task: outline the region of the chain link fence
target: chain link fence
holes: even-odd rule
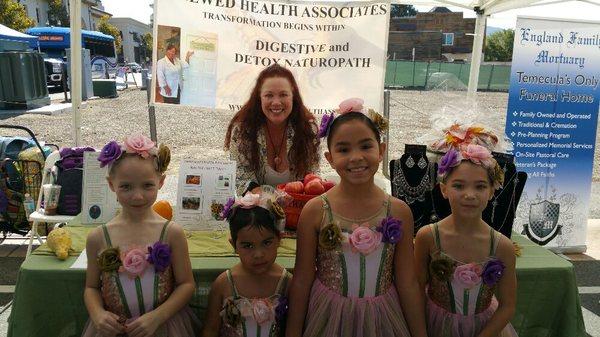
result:
[[[432,83],[432,80],[436,80],[440,78],[450,78],[467,86],[469,78],[470,63],[456,63],[412,61],[407,61],[389,60],[387,64],[385,80],[385,86],[393,88],[401,88],[424,89],[434,87],[438,83]],[[478,90],[497,91],[508,91],[510,79],[510,65],[501,65],[491,64],[489,65],[481,65],[478,86]],[[444,76],[431,76],[436,73],[446,75]]]

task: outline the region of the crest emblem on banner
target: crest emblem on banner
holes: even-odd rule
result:
[[[532,241],[540,245],[545,245],[556,237],[561,231],[562,226],[558,225],[558,221],[560,212],[560,206],[558,203],[554,203],[547,200],[546,200],[530,205],[529,218],[529,224],[524,224],[524,228],[522,234],[526,234]]]

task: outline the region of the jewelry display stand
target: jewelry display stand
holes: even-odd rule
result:
[[[431,192],[436,180],[430,173],[430,167],[436,163],[429,163],[426,154],[426,146],[420,145],[405,145],[405,152],[400,159],[390,161],[390,174],[392,190],[392,195],[406,202],[413,213],[415,233],[421,227],[431,222],[428,218],[431,211]]]
[[[436,222],[450,215],[451,211],[448,200],[444,198],[441,192],[437,175],[437,163],[433,160],[429,161],[427,157],[427,150],[425,145],[406,144],[405,152],[399,159],[390,161],[390,172],[392,191],[392,195],[406,202],[413,212],[415,234],[423,226]],[[494,157],[505,173],[503,188],[497,190],[482,215],[484,221],[510,239],[517,206],[523,191],[527,176],[526,172],[517,172],[514,162],[514,155],[492,152]]]

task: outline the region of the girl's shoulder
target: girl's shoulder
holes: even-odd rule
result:
[[[176,235],[185,235],[185,231],[183,227],[179,224],[176,222],[172,221],[168,221],[161,224],[166,227],[165,228],[166,234],[171,235],[171,234]]]
[[[105,224],[99,225],[91,230],[88,234],[86,242],[99,245],[100,247],[104,246],[108,246],[108,242],[112,233],[119,231],[122,224],[118,222],[115,222],[115,219],[111,219],[110,221]]]
[[[184,245],[187,246],[187,235],[183,227],[179,224],[175,222],[169,221],[164,228],[164,233],[165,234],[161,235],[163,241],[168,244],[172,247],[180,248]]]
[[[502,234],[496,231],[494,231],[496,237],[498,241],[496,251],[496,257],[503,261],[505,263],[509,263],[514,265],[516,260],[515,247],[512,241],[508,238]]]
[[[429,252],[435,251],[436,247],[432,225],[427,225],[420,227],[415,236],[415,246],[426,247]]]
[[[423,225],[417,232],[415,238],[415,240],[429,241],[433,242],[433,232],[432,225]]]
[[[403,201],[393,196],[389,196],[389,200],[392,213],[394,214],[398,214],[402,216],[406,216],[410,217],[411,220],[412,218],[412,212],[409,206]],[[388,198],[388,195],[386,194],[385,198]]]
[[[101,248],[105,246],[103,229],[102,226],[100,226],[93,228],[88,234],[86,240],[86,249],[88,252],[93,251],[97,251],[101,249]]]
[[[219,294],[222,296],[226,297],[230,295],[227,291],[230,288],[228,276],[228,270],[227,270],[218,275],[218,276],[213,282],[211,285],[211,292]]]
[[[326,204],[323,198],[321,197],[314,197],[307,202],[302,209],[302,213],[306,213],[306,215],[313,217],[322,215]]]

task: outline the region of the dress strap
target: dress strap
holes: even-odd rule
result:
[[[166,230],[170,222],[170,220],[167,220],[164,224],[162,229],[161,232],[159,240],[160,242],[164,243],[165,239],[166,241],[167,230]]]
[[[495,231],[493,228],[490,228],[490,234],[491,238],[490,245],[490,256],[495,256],[498,244],[500,240],[497,236],[501,233]]]
[[[386,216],[389,217],[391,216],[391,196],[389,195],[387,195],[387,199],[383,202],[386,204]]]
[[[232,274],[230,269],[229,268],[226,272],[226,275],[231,288],[231,290],[234,296],[234,299],[236,299],[240,296],[239,295],[235,286]]]
[[[285,294],[287,289],[290,277],[290,273],[284,268],[281,276],[277,285],[276,292],[276,294],[283,295]]]
[[[329,202],[325,194],[323,194],[320,196],[323,202],[323,208],[324,208],[326,212],[330,223],[333,223],[334,219],[333,220],[333,216]]]
[[[111,248],[112,248],[112,245],[106,224],[102,224],[102,228],[104,235],[104,237],[108,247]]]
[[[434,238],[434,242],[438,250],[441,251],[441,243],[438,226],[438,224],[437,222],[433,224],[430,224],[433,234]]]

